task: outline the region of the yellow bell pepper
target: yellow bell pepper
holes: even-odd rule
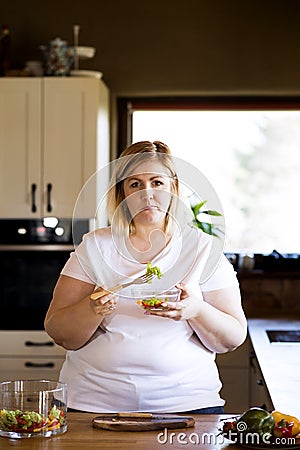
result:
[[[47,430],[53,430],[58,429],[60,428],[60,424],[59,422],[51,426],[49,426],[48,425]]]
[[[291,422],[294,424],[292,430],[292,435],[294,436],[300,433],[300,421],[297,417],[290,415],[284,414],[276,410],[271,413],[274,419],[275,423],[276,424],[277,424],[282,420],[284,419],[286,422],[291,423]]]

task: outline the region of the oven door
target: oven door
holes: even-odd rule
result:
[[[15,246],[0,246],[0,330],[44,330],[44,319],[52,297],[52,293],[62,268],[69,257],[73,247],[69,245],[37,245]]]

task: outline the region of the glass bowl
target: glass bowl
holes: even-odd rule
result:
[[[63,433],[67,430],[67,388],[66,384],[54,381],[40,380],[18,380],[14,381],[6,381],[0,383],[0,436],[12,438],[48,437]]]
[[[180,300],[180,290],[176,288],[166,290],[158,289],[154,289],[143,287],[136,286],[132,290],[132,295],[137,304],[141,309],[146,310],[154,310],[158,311],[160,310],[164,310],[164,308],[161,304],[169,301],[172,302],[176,302]]]

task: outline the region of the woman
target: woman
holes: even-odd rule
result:
[[[53,298],[45,320],[45,329],[55,342],[68,350],[65,362],[61,371],[60,380],[68,384],[68,409],[96,412],[130,411],[216,413],[223,412],[224,401],[219,394],[221,386],[215,361],[215,354],[233,350],[244,341],[246,334],[246,321],[241,305],[239,288],[234,271],[223,254],[212,275],[206,281],[198,283],[211,257],[212,237],[177,220],[179,183],[169,148],[164,143],[143,141],[129,146],[115,164],[108,195],[108,208],[112,226],[88,233],[66,264],[56,285]],[[128,281],[144,273],[149,262],[161,269],[163,276],[161,280],[155,279],[152,285],[167,289],[176,285],[181,289],[180,302],[167,302],[163,311],[142,312],[132,299],[132,290],[129,286],[116,294],[109,291],[110,287]],[[91,300],[90,295],[96,291],[105,294],[97,300]]]

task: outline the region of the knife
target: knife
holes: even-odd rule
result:
[[[118,412],[112,420],[113,421],[118,421],[118,419],[122,420],[122,419],[126,420],[127,419],[132,420],[130,419],[158,420],[168,420],[175,419],[173,420],[179,419],[183,420],[192,418],[189,416],[183,416],[174,414],[164,413],[157,413],[135,412],[128,412],[124,411],[126,412]]]

